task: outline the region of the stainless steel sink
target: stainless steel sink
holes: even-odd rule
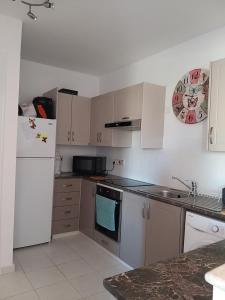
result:
[[[191,193],[180,190],[170,188],[163,186],[157,186],[155,185],[151,186],[144,186],[134,189],[136,190],[145,196],[156,196],[160,198],[171,199],[173,199],[190,206],[193,207],[198,207],[218,212],[222,210],[222,205],[220,201],[219,202],[217,198],[204,195],[190,196],[190,194]]]
[[[142,187],[138,189],[141,192],[149,195],[153,195],[165,198],[181,199],[190,197],[189,196],[189,193],[184,191],[173,189],[161,186],[156,186],[156,185],[154,186]]]
[[[170,190],[162,190],[158,191],[155,191],[154,194],[155,194],[162,197],[171,198],[187,198],[189,196],[188,193],[184,193],[180,191]]]

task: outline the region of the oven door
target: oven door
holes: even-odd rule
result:
[[[119,200],[114,199],[109,196],[102,195],[97,193],[96,195],[95,212],[95,229],[102,233],[108,237],[118,242],[120,238],[120,229],[121,201]]]

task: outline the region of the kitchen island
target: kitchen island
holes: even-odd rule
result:
[[[147,267],[139,268],[104,280],[104,285],[107,290],[119,300],[170,300],[174,299],[179,300],[212,300],[213,288],[205,280],[205,274],[211,270],[225,263],[225,240],[190,252],[179,257],[171,260],[154,264]]]

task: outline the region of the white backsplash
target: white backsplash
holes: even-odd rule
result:
[[[96,155],[96,147],[86,146],[65,146],[57,145],[56,150],[56,152],[63,156],[62,166],[61,168],[62,172],[71,172],[72,170],[72,160],[73,156],[78,155]]]

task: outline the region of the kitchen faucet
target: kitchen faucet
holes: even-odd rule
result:
[[[190,195],[195,197],[196,196],[198,195],[197,188],[197,182],[195,181],[191,181],[191,186],[185,183],[184,181],[177,177],[173,176],[172,175],[172,179],[179,181],[181,183],[190,190]]]

